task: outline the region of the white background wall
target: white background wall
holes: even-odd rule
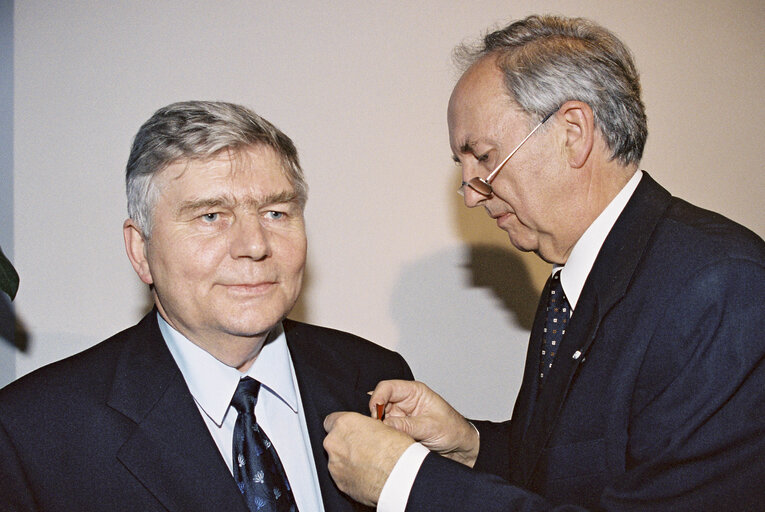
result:
[[[131,140],[141,123],[163,104],[185,99],[220,99],[248,105],[283,129],[297,144],[311,189],[307,212],[309,243],[308,279],[295,318],[355,332],[403,353],[420,379],[430,384],[467,415],[495,419],[508,418],[519,384],[530,322],[548,267],[531,256],[516,252],[483,212],[465,210],[454,191],[460,178],[451,161],[444,112],[456,75],[449,56],[453,45],[536,11],[591,17],[618,33],[633,50],[642,76],[650,132],[643,167],[672,192],[704,207],[717,210],[765,236],[762,120],[765,116],[762,86],[765,81],[765,4],[762,0],[722,1],[435,1],[215,1],[146,0],[129,2],[26,0],[15,2],[13,24],[13,216],[0,219],[0,230],[13,233],[13,255],[22,283],[15,305],[20,331],[12,374],[2,376],[4,383],[52,361],[81,350],[136,322],[149,307],[147,294],[125,258],[120,227],[125,216],[123,174]]]

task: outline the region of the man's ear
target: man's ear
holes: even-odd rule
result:
[[[123,234],[125,245],[127,255],[135,271],[143,282],[150,285],[154,283],[146,254],[146,241],[141,230],[132,219],[127,219],[123,225]]]
[[[589,105],[580,101],[568,101],[559,108],[559,116],[563,119],[566,132],[566,153],[569,165],[573,168],[581,168],[589,158],[593,148],[595,135],[594,115]]]

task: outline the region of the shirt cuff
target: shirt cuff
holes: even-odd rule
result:
[[[414,443],[401,455],[387,479],[381,492],[377,507],[377,512],[403,512],[405,508],[417,474],[425,458],[430,452],[426,447],[419,443]]]

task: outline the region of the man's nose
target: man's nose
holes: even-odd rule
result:
[[[462,192],[464,203],[468,208],[473,208],[482,204],[488,197],[478,192],[469,185],[468,183],[471,179],[482,176],[481,172],[482,168],[474,162],[465,162],[462,166],[462,180],[463,178]]]
[[[466,183],[463,187],[463,197],[464,203],[468,208],[473,208],[482,204],[488,197],[478,192]]]
[[[271,255],[270,239],[268,231],[262,224],[258,215],[245,215],[235,221],[230,232],[230,239],[229,243],[231,258],[249,258],[255,260],[261,260]]]

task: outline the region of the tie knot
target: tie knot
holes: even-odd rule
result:
[[[240,413],[250,413],[254,410],[261,383],[249,377],[245,377],[239,381],[237,388],[231,401],[231,405]]]

